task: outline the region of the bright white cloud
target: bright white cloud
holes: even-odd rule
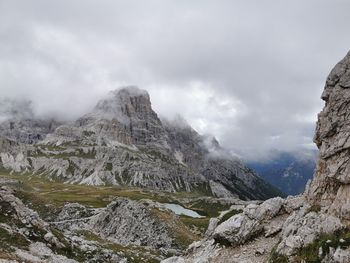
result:
[[[254,157],[264,155],[273,148],[288,150],[311,144],[317,112],[321,110],[323,103],[319,98],[327,75],[333,65],[345,55],[349,48],[350,37],[348,33],[350,1],[341,0],[298,0],[290,1],[268,0],[221,1],[153,0],[148,1],[132,0],[74,0],[49,1],[45,0],[0,0],[0,96],[32,99],[36,112],[42,115],[54,115],[75,118],[90,109],[97,100],[109,91],[123,85],[137,85],[150,91],[155,109],[162,115],[173,116],[180,112],[200,133],[212,133],[227,147],[242,154]]]

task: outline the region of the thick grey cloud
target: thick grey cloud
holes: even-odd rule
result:
[[[122,85],[137,85],[149,91],[155,108],[161,115],[170,116],[180,113],[201,133],[211,133],[217,136],[221,144],[248,157],[265,156],[270,149],[291,150],[311,145],[317,113],[321,110],[323,103],[319,98],[327,75],[336,62],[342,58],[350,47],[350,35],[348,31],[350,2],[346,0],[295,0],[291,1],[269,0],[223,0],[219,1],[209,0],[156,0],[143,1],[127,0],[62,0],[58,1],[36,0],[0,0],[0,96],[27,98],[31,99],[37,113],[41,115],[55,115],[74,118],[85,112],[105,93]]]

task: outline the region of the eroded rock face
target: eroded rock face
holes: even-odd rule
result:
[[[350,215],[350,52],[346,57],[336,65],[329,75],[322,97],[326,104],[323,110],[319,115],[314,140],[320,150],[320,154],[316,172],[313,181],[307,187],[304,194],[293,198],[281,199],[270,199],[259,205],[257,204],[248,205],[241,214],[236,215],[215,227],[217,221],[211,220],[211,228],[206,238],[200,242],[191,246],[183,257],[171,258],[168,262],[269,262],[271,250],[284,262],[297,262],[301,261],[299,251],[311,244],[324,235],[334,237],[341,245],[330,246],[328,251],[323,251],[321,246],[314,256],[321,262],[349,262],[349,245],[345,245],[345,240],[339,238],[336,233],[346,230],[349,225]],[[259,253],[251,253],[252,248],[258,249]],[[269,251],[269,253],[263,253],[261,249]],[[217,244],[224,244],[227,246],[221,246]]]
[[[236,246],[244,243],[251,239],[260,234],[265,230],[267,230],[270,226],[269,224],[265,225],[265,223],[278,215],[282,208],[285,202],[282,198],[274,198],[266,201],[260,205],[252,204],[248,205],[241,214],[236,215],[232,217],[218,226],[214,231],[213,238],[219,242],[224,244],[227,243],[232,246]]]
[[[314,140],[320,150],[320,156],[315,176],[306,195],[309,201],[313,204],[317,204],[323,206],[329,206],[329,211],[340,218],[346,220],[350,220],[350,116],[350,52],[347,56],[334,67],[327,79],[325,89],[321,97],[325,102],[325,107],[319,115]]]
[[[169,233],[166,224],[154,215],[152,214],[152,210],[145,206],[142,202],[138,202],[123,198],[118,198],[118,199],[109,204],[104,211],[91,220],[90,225],[91,229],[105,238],[108,238],[115,241],[120,244],[125,245],[135,244],[133,245],[149,246],[155,248],[171,248],[173,241]]]
[[[17,136],[6,136],[6,147],[0,148],[0,167],[18,172],[26,171],[71,183],[91,185],[120,185],[145,188],[171,192],[188,191],[195,191],[218,197],[238,197],[245,200],[257,199],[261,200],[283,194],[265,182],[239,160],[221,147],[214,137],[200,135],[180,117],[174,121],[160,120],[156,113],[152,108],[149,95],[146,91],[133,87],[126,87],[119,90],[113,91],[104,99],[97,103],[93,110],[73,123],[68,123],[59,126],[53,131],[54,126],[46,130],[44,135],[38,137],[39,143],[30,146],[26,140],[18,140]],[[15,125],[10,133],[15,134],[19,132],[30,137],[32,132]],[[7,129],[5,123],[0,126],[0,139],[2,134],[1,129]]]
[[[147,92],[136,87],[126,87],[119,90],[113,91],[104,99],[98,102],[92,112],[84,116],[76,121],[77,127],[82,128],[88,132],[90,131],[95,133],[97,139],[116,141],[128,145],[135,145],[139,147],[152,147],[161,148],[165,151],[169,148],[167,144],[167,136],[163,126],[155,111],[153,111],[149,95]]]
[[[17,256],[24,260],[28,260],[32,256],[37,258],[39,262],[43,262],[40,260],[44,258],[57,257],[63,260],[58,262],[77,262],[75,261],[69,261],[66,257],[52,254],[52,251],[45,246],[50,252],[50,255],[41,255],[38,251],[34,252],[30,248],[34,248],[38,240],[44,242],[52,248],[58,249],[62,249],[66,248],[64,243],[63,243],[52,233],[48,223],[41,219],[38,213],[29,208],[18,198],[13,194],[15,194],[14,190],[3,185],[0,189],[0,220],[1,242],[5,242],[7,248],[16,252]],[[28,250],[22,250],[26,248]],[[25,257],[26,254],[29,257]]]

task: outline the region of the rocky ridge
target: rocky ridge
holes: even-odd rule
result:
[[[1,213],[0,218],[0,245],[1,249],[0,258],[8,258],[3,262],[50,262],[61,263],[68,262],[70,263],[79,262],[79,253],[83,253],[84,248],[81,243],[76,242],[64,236],[50,226],[50,224],[41,219],[38,213],[28,208],[20,199],[15,196],[15,191],[6,186],[0,187],[0,209]],[[112,259],[116,262],[125,262],[127,261],[110,251],[104,251],[95,246],[90,246],[90,258],[91,262],[98,260],[108,260]],[[8,182],[1,181],[1,184],[8,184]]]
[[[8,136],[28,132],[19,125],[7,127],[7,123],[13,121],[9,119],[2,127],[2,144],[9,146],[0,149],[0,166],[5,169],[17,172],[28,172],[69,183],[93,185],[112,185],[144,188],[172,192],[200,192],[205,195],[211,195],[219,197],[238,197],[245,200],[258,199],[264,199],[282,194],[264,181],[238,159],[232,156],[221,147],[214,137],[208,141],[208,137],[200,135],[183,121],[179,122],[162,121],[152,109],[149,95],[146,91],[133,87],[127,87],[112,92],[104,99],[98,102],[92,111],[74,122],[56,126],[51,122],[43,123],[24,121],[31,123],[25,127],[40,127],[40,130],[30,130],[27,136]],[[29,140],[33,135],[37,133],[36,140]],[[21,118],[17,123],[24,123]]]
[[[191,240],[195,235],[191,236],[190,229],[185,226],[179,226],[180,221],[178,217],[170,211],[164,211],[164,207],[160,203],[149,200],[134,201],[126,198],[117,198],[109,203],[106,207],[96,208],[78,203],[68,202],[56,212],[51,203],[39,204],[34,206],[43,216],[43,209],[50,209],[50,213],[43,218],[28,206],[33,206],[31,202],[36,202],[34,197],[24,193],[20,182],[15,180],[0,179],[0,200],[0,259],[7,259],[13,262],[109,262],[133,262],[137,260],[144,262],[158,262],[168,254],[178,254],[183,248],[172,225],[182,228],[188,232],[182,239]],[[26,200],[25,205],[19,197]],[[164,220],[164,216],[170,219],[168,221]]]
[[[211,220],[210,229],[206,238],[191,245],[184,256],[170,258],[162,262],[167,263],[212,262],[305,262],[346,263],[350,261],[349,214],[350,200],[349,189],[349,145],[350,81],[350,51],[344,59],[337,64],[328,76],[322,98],[326,103],[323,111],[319,114],[314,141],[319,148],[320,154],[314,179],[308,186],[303,194],[296,197],[284,199],[280,198],[270,199],[259,205],[255,204],[246,206],[241,213],[228,218],[224,222],[220,222],[220,218]]]

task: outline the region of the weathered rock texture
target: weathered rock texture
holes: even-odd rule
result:
[[[74,122],[58,126],[52,133],[51,129],[57,126],[45,122],[42,126],[35,122],[24,126],[30,128],[24,129],[19,123],[31,121],[19,119],[17,124],[8,128],[9,119],[0,126],[0,137],[6,137],[1,142],[5,147],[0,148],[0,166],[6,169],[18,172],[26,171],[71,183],[75,183],[91,185],[119,185],[145,188],[171,192],[188,191],[195,191],[219,197],[238,197],[242,199],[265,199],[282,194],[264,181],[244,165],[241,161],[225,151],[213,137],[201,136],[182,119],[171,122],[165,120],[161,121],[152,108],[150,98],[147,92],[134,87],[127,87],[112,92],[104,99],[100,101],[92,111]],[[33,141],[28,139],[33,134],[38,134],[34,142],[41,141],[37,144],[30,145]],[[29,129],[37,126],[39,130]],[[6,131],[1,134],[1,127]],[[22,135],[13,136],[18,133]]]
[[[127,263],[127,259],[119,255],[114,251],[101,247],[101,244],[83,239],[74,235],[69,226],[75,225],[75,229],[81,231],[85,231],[93,215],[97,214],[100,211],[91,211],[82,205],[76,204],[67,204],[59,215],[58,220],[66,221],[64,225],[65,236],[56,228],[52,228],[57,224],[45,222],[34,210],[29,208],[16,195],[16,191],[6,186],[0,186],[0,263],[3,257],[14,259],[8,262],[22,262],[49,263],[53,262],[60,263],[93,262],[116,262]],[[8,184],[13,182],[1,180],[0,184]],[[81,218],[87,218],[87,220],[81,220]],[[113,217],[108,220],[113,221]]]
[[[105,210],[92,219],[90,223],[90,227],[94,232],[99,234],[104,237],[115,241],[119,244],[126,245],[132,244],[142,246],[147,246],[159,249],[160,248],[172,248],[173,242],[166,223],[161,220],[153,214],[151,209],[147,207],[141,202],[132,201],[125,198],[120,198],[108,205]]]
[[[65,243],[52,233],[48,223],[42,220],[36,212],[30,209],[18,198],[14,195],[14,191],[7,187],[0,187],[0,236],[1,252],[4,253],[8,252],[14,255],[17,260],[29,262],[68,262],[73,263],[78,261],[68,259],[66,256],[60,254],[64,249],[68,249]]]
[[[319,115],[314,140],[320,150],[320,156],[315,177],[307,193],[307,198],[311,203],[329,207],[329,212],[345,220],[350,220],[350,52],[344,59],[337,64],[331,72],[327,79],[325,89],[321,97],[325,102],[325,107]]]
[[[313,180],[303,195],[292,198],[283,199],[279,198],[270,199],[259,205],[254,204],[246,206],[241,213],[233,216],[223,223],[218,224],[219,220],[212,220],[207,238],[190,246],[186,254],[182,257],[175,257],[164,261],[164,263],[223,262],[306,262],[307,253],[302,253],[302,249],[309,249],[308,253],[313,253],[311,262],[340,263],[349,263],[350,254],[348,241],[350,212],[350,52],[346,57],[336,65],[329,75],[322,98],[327,103],[319,116],[314,140],[320,150],[320,154],[316,172]],[[317,246],[317,251],[310,250],[310,244]],[[320,243],[314,243],[316,239]],[[319,241],[326,237],[326,240]],[[344,239],[339,237],[343,235]]]

